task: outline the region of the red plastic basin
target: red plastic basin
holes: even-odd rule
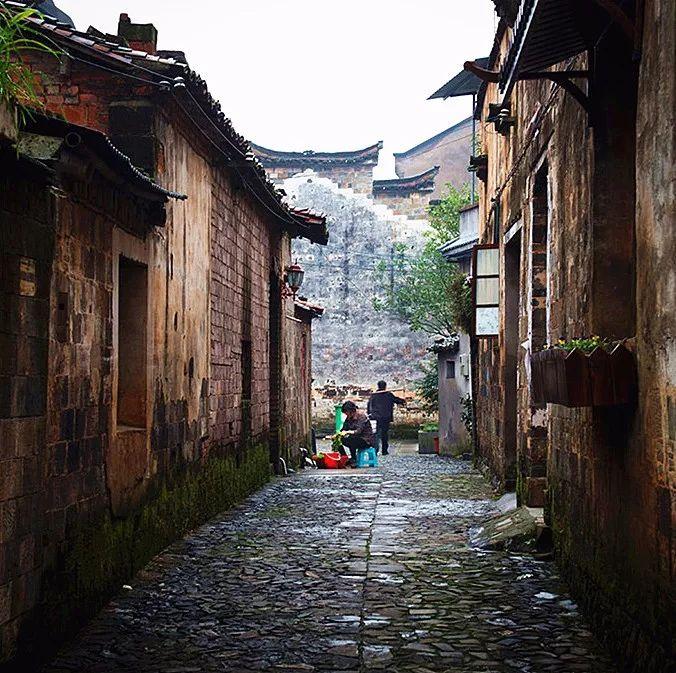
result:
[[[348,460],[348,456],[339,454],[338,452],[330,452],[324,454],[324,464],[325,468],[330,469],[340,469],[344,468]]]

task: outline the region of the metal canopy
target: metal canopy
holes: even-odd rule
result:
[[[445,84],[429,97],[428,100],[437,99],[446,99],[452,97],[457,97],[476,94],[481,86],[481,81],[477,76],[470,72],[463,70],[452,78],[450,81]],[[484,58],[476,59],[476,63],[482,67],[487,67],[490,58],[486,57]]]
[[[579,21],[567,0],[523,0],[515,23],[513,38],[500,81],[500,90],[504,93],[509,94],[520,73],[541,70],[561,62],[586,50],[587,45],[579,28]]]

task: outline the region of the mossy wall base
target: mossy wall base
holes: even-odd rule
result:
[[[673,657],[672,643],[674,624],[673,606],[668,589],[651,595],[642,591],[635,581],[619,576],[617,561],[595,547],[595,543],[588,540],[584,545],[585,551],[581,552],[579,539],[582,520],[579,514],[566,508],[562,494],[563,486],[553,479],[550,485],[550,504],[547,513],[553,531],[556,561],[573,595],[579,603],[582,611],[590,622],[596,635],[601,638],[620,666],[621,673],[671,673],[676,662]]]
[[[66,547],[52,566],[44,572],[40,598],[31,619],[24,623],[20,632],[17,657],[0,670],[33,670],[104,605],[113,594],[155,555],[181,536],[219,513],[227,510],[267,482],[270,476],[269,452],[267,447],[257,446],[249,450],[240,462],[232,458],[215,457],[200,465],[181,466],[161,481],[137,512],[123,519],[115,519],[108,512],[95,515],[89,524],[71,533]]]

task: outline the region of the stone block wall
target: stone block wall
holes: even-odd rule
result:
[[[42,476],[51,462],[45,450],[47,422],[48,330],[50,311],[50,282],[54,244],[53,199],[44,186],[44,176],[3,156],[0,183],[0,596],[0,653],[12,650],[22,620],[36,601],[39,571],[43,561],[43,521],[35,515],[42,511],[44,494]],[[65,471],[67,456],[64,449],[60,464]]]
[[[420,359],[428,356],[426,349],[428,338],[420,333],[412,333],[407,324],[383,311],[375,311],[372,299],[383,294],[382,281],[375,268],[382,262],[386,264],[392,259],[393,247],[400,230],[407,229],[415,233],[411,246],[418,244],[421,238],[412,221],[394,214],[364,195],[342,190],[332,181],[322,177],[304,174],[288,180],[282,185],[298,207],[308,207],[326,214],[330,237],[329,244],[321,249],[299,240],[294,246],[294,254],[306,271],[303,291],[327,309],[324,315],[315,325],[313,337],[314,388],[330,385],[373,388],[378,380],[386,379],[391,389],[407,386],[420,375],[418,364]]]

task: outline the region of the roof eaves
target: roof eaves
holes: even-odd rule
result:
[[[222,150],[226,156],[231,156],[234,151],[237,156],[236,160],[243,163],[245,171],[254,176],[255,187],[251,187],[261,199],[269,202],[269,207],[283,226],[294,228],[304,224],[296,222],[260,163],[252,154],[250,145],[246,139],[235,131],[231,121],[223,113],[219,102],[212,97],[204,79],[187,65],[172,57],[164,57],[133,49],[105,40],[92,33],[83,33],[52,18],[35,16],[28,19],[34,27],[45,32],[61,44],[84,53],[95,59],[112,59],[116,65],[133,68],[136,61],[142,61],[145,68],[158,76],[158,84],[171,75],[183,77],[191,96],[212,125],[211,133],[216,133],[219,145],[225,139],[229,151]],[[14,0],[8,0],[5,6],[19,11],[28,7],[25,3]],[[183,196],[170,192],[175,199]],[[200,127],[203,133],[210,132]]]
[[[432,191],[434,188],[435,179],[441,167],[435,166],[419,174],[411,176],[392,179],[378,180],[373,180],[373,191]]]
[[[326,152],[310,150],[302,151],[284,151],[276,150],[250,143],[251,149],[262,163],[267,166],[286,165],[315,165],[350,164],[373,165],[377,164],[379,153],[383,146],[383,141],[379,141],[373,145],[357,150],[334,152]]]
[[[129,158],[118,149],[105,134],[93,129],[68,122],[58,118],[49,116],[33,111],[24,124],[23,132],[29,135],[58,138],[62,142],[68,142],[74,149],[81,141],[94,152],[118,175],[138,189],[147,194],[160,197],[164,200],[170,198],[181,200],[187,199],[187,195],[165,189],[135,167]],[[54,145],[44,141],[40,143],[30,142],[24,143],[25,147],[34,149],[39,152],[49,151],[53,154],[55,149]],[[46,155],[38,158],[47,159]]]

